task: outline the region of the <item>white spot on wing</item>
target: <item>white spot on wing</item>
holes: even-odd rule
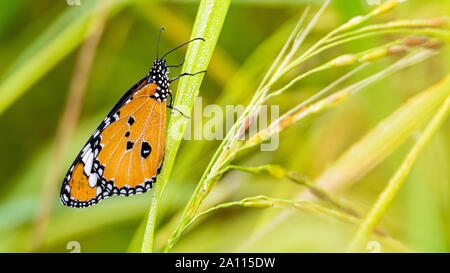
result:
[[[92,188],[96,186],[97,185],[98,175],[95,173],[91,173],[89,177],[89,186]]]
[[[82,160],[85,165],[87,161],[89,156],[90,156],[91,153],[92,155],[92,151],[93,150],[89,149],[85,151],[82,157]]]
[[[93,154],[94,153],[90,152],[86,162],[84,162],[85,166],[84,167],[84,171],[88,176],[91,172],[93,163]]]

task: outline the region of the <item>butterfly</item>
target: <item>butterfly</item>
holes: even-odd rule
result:
[[[158,50],[162,27],[158,39],[156,58],[148,74],[127,91],[97,128],[82,149],[70,167],[63,181],[60,194],[60,199],[63,205],[78,208],[88,207],[97,203],[105,198],[115,195],[128,196],[143,193],[152,188],[161,169],[164,157],[166,125],[166,107],[175,110],[184,116],[180,111],[172,106],[172,93],[169,88],[170,83],[183,76],[193,76],[207,71],[198,72],[193,74],[183,73],[172,79],[169,79],[169,67],[180,67],[185,61],[178,65],[167,65],[164,57],[175,50],[195,40],[205,40],[201,38],[195,38],[177,47],[158,58]],[[170,97],[170,103],[166,106],[166,101]]]

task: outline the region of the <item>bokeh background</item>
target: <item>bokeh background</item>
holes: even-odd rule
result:
[[[189,39],[198,6],[198,1],[121,1],[111,9],[98,42],[75,127],[62,147],[56,145],[56,139],[76,69],[87,26],[78,27],[96,4],[94,0],[81,0],[81,6],[71,6],[65,1],[39,0],[0,1],[0,84],[19,71],[23,71],[14,79],[17,96],[5,106],[0,114],[0,252],[70,252],[69,241],[80,242],[82,252],[112,252],[139,251],[145,219],[152,193],[127,198],[119,197],[110,198],[89,209],[71,209],[60,204],[58,193],[64,174],[88,137],[125,91],[147,73],[154,59],[158,31],[161,26],[165,26],[160,45],[161,51],[166,51]],[[410,98],[443,78],[450,70],[450,55],[445,45],[438,56],[383,79],[347,101],[299,123],[282,133],[279,149],[273,152],[252,152],[238,160],[241,165],[278,164],[313,178],[318,176],[343,152]],[[261,79],[286,39],[298,15],[310,1],[237,0],[232,2],[216,48],[200,91],[204,104],[248,104]],[[274,221],[282,209],[276,208],[260,209],[239,207],[217,211],[202,219],[185,234],[172,251],[185,252],[344,252],[356,230],[355,226],[319,214],[295,212],[283,221]],[[450,124],[447,120],[433,138],[414,166],[399,194],[383,219],[382,227],[409,251],[428,252],[448,252],[450,248]],[[219,141],[184,141],[179,151],[163,202],[156,237],[156,250],[164,244],[217,146]],[[233,171],[221,179],[208,198],[205,206],[261,194],[281,198],[294,198],[304,187],[263,175],[249,174]],[[394,151],[389,157],[346,190],[337,196],[340,200],[366,213],[414,143],[412,138]],[[366,1],[335,0],[321,17],[305,44],[311,43],[354,16],[367,13],[374,7]],[[373,23],[404,19],[440,17],[450,14],[450,3],[445,0],[412,0],[404,3],[388,14],[375,19]],[[337,69],[307,79],[277,100],[282,112],[338,78],[346,69]],[[390,38],[377,36],[336,48],[314,59],[315,65],[345,52],[360,51],[386,42]],[[395,60],[387,58],[376,63],[366,74],[380,70]],[[175,64],[181,61],[185,53],[183,49],[169,55],[168,61]],[[40,218],[39,209],[44,204],[51,208],[44,221]],[[55,148],[63,150],[61,162],[54,162]],[[382,251],[402,251],[391,247],[382,243]],[[56,177],[57,184],[45,184],[48,178]],[[42,47],[50,52],[42,63]],[[312,1],[312,9],[318,9],[320,1]],[[54,37],[65,36],[55,43]],[[172,68],[172,76],[180,71]]]

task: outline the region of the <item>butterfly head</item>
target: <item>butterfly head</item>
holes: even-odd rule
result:
[[[147,79],[149,83],[154,83],[158,84],[159,87],[163,89],[167,89],[168,88],[170,83],[169,76],[168,77],[169,70],[167,66],[166,61],[161,59],[158,59],[153,62],[153,65],[149,72],[147,76]]]

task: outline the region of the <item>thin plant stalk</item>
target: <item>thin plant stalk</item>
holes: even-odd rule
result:
[[[381,30],[387,30],[397,28],[406,29],[429,28],[436,28],[444,26],[447,23],[448,19],[446,16],[441,18],[437,18],[425,20],[424,19],[412,20],[402,20],[390,22],[383,24],[377,24],[364,27],[354,31],[347,32],[343,34],[334,37],[326,42],[330,43],[347,38],[353,36],[374,31]]]
[[[392,201],[396,196],[403,184],[416,160],[424,149],[447,116],[450,109],[450,96],[449,96],[438,110],[430,122],[426,127],[420,137],[407,156],[400,167],[393,176],[384,190],[379,196],[376,202],[359,228],[350,246],[350,251],[352,252],[358,250],[370,233],[379,222],[389,207]],[[448,76],[439,84],[438,88],[445,88],[450,89],[450,76]]]
[[[270,75],[272,75],[273,71],[278,63],[279,63],[282,57],[284,56],[287,49],[294,39],[295,35],[300,31],[301,31],[301,27],[309,11],[310,7],[311,6],[307,6],[303,12],[301,17],[299,21],[297,23],[294,29],[282,49],[279,53],[269,69],[265,75],[258,88],[259,89],[265,84],[268,79]]]
[[[185,225],[181,231],[183,233],[190,227],[200,218],[217,211],[223,209],[237,206],[247,208],[268,208],[272,207],[286,209],[294,209],[302,212],[311,213],[316,213],[335,218],[344,222],[356,225],[361,224],[361,219],[355,216],[337,210],[331,209],[309,201],[300,201],[283,199],[273,198],[261,195],[262,196],[248,197],[241,200],[223,203],[222,203],[197,214]],[[391,238],[384,233],[377,230],[373,230],[376,235],[383,239],[394,248],[398,249],[401,251],[406,251],[406,248],[399,242]],[[172,247],[177,241],[172,241],[170,247]]]
[[[198,42],[189,44],[182,72],[193,73],[206,70],[216,44],[229,7],[230,0],[201,0],[191,38],[202,37],[206,42]],[[153,248],[154,236],[159,205],[169,178],[182,137],[188,121],[183,115],[173,114],[170,118],[167,134],[164,164],[156,184],[154,195],[151,202],[142,244],[141,252],[152,252]],[[179,83],[175,100],[174,101],[174,107],[185,113],[191,113],[193,106],[195,97],[198,95],[200,86],[203,78],[203,74],[193,77],[182,77]]]
[[[313,184],[311,180],[307,176],[297,173],[293,171],[289,171],[278,165],[268,164],[270,165],[264,165],[253,167],[234,165],[229,165],[219,172],[218,175],[219,176],[233,169],[243,171],[250,173],[259,174],[264,172],[269,174],[275,178],[280,179],[287,179],[295,183],[303,186],[307,188],[319,199],[344,212],[356,217],[359,217],[359,214],[353,209],[343,205],[338,202],[335,198],[319,187]]]
[[[325,94],[324,90],[319,92],[315,95],[289,110],[267,128],[259,132],[248,140],[243,146],[239,148],[239,151],[253,147],[261,143],[274,134],[282,131],[287,127],[312,114],[336,104],[356,93],[362,90],[369,85],[404,68],[420,62],[434,55],[435,52],[427,50],[419,50],[401,59],[392,65],[381,71],[365,79],[351,85],[328,96],[316,102],[310,103],[321,94]],[[330,88],[326,87],[325,92]]]

